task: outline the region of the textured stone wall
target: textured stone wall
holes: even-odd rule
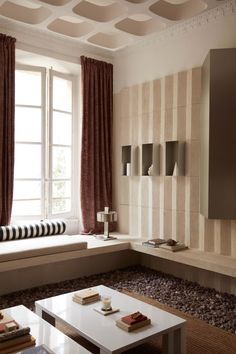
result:
[[[201,68],[195,68],[190,70],[181,72],[159,79],[123,89],[114,96],[114,144],[113,148],[114,160],[114,207],[118,212],[118,218],[119,232],[129,234],[134,237],[150,238],[157,237],[172,238],[183,241],[192,248],[236,257],[236,221],[224,220],[208,220],[199,213],[199,168],[200,146],[200,106],[201,84]],[[165,147],[165,141],[176,140],[185,142],[185,176],[169,177],[164,175]],[[158,176],[141,176],[141,147],[143,143],[151,143],[160,144],[160,172]],[[122,145],[132,145],[132,153],[133,173],[135,170],[134,165],[135,155],[138,173],[129,177],[122,176],[121,149]]]

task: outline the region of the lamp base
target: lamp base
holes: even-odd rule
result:
[[[100,240],[106,241],[113,240],[117,239],[118,238],[109,235],[108,237],[104,235],[95,235],[95,239],[96,238]]]

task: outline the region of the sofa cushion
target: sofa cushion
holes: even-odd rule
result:
[[[63,234],[66,229],[66,223],[62,220],[46,220],[36,223],[31,223],[23,225],[18,225],[0,226],[0,241],[7,241],[19,239],[36,237],[43,236],[49,236],[59,234]]]
[[[81,241],[81,236],[69,235],[62,235],[60,237],[56,236],[53,236],[40,239],[40,240],[36,238],[34,239],[17,240],[13,242],[7,241],[2,243],[0,249],[0,262],[23,259],[40,256],[58,253],[74,251],[82,250],[87,248],[87,242]]]

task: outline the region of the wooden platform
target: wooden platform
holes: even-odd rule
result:
[[[236,258],[228,256],[214,254],[209,252],[197,251],[198,250],[189,249],[177,252],[171,252],[167,250],[157,248],[153,248],[147,247],[142,245],[142,242],[138,241],[129,243],[132,250],[146,254],[173,261],[206,270],[236,278]]]

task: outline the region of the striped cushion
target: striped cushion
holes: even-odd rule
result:
[[[41,221],[37,223],[35,223],[24,225],[19,225],[1,226],[0,229],[0,241],[6,241],[19,239],[30,238],[41,236],[47,236],[59,234],[63,234],[65,232],[66,228],[66,223],[62,220],[55,221],[49,220],[44,220],[46,221]]]

